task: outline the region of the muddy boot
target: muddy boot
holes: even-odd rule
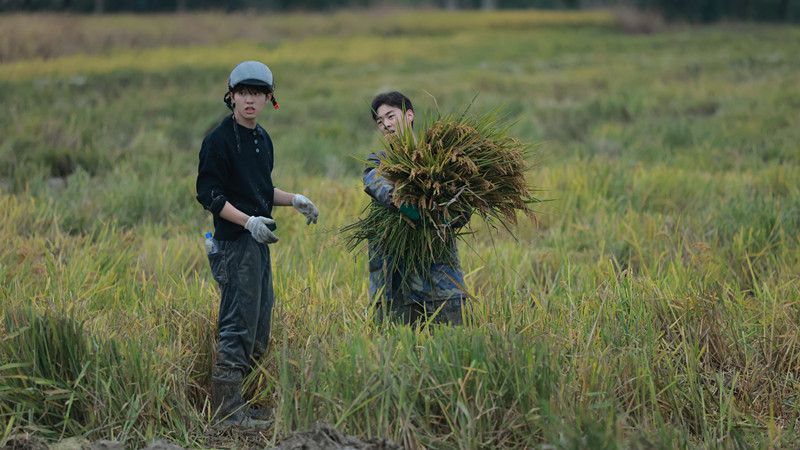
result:
[[[266,421],[271,419],[273,415],[272,408],[262,408],[264,409],[256,408],[246,408],[245,414],[248,418],[260,421]]]
[[[250,417],[246,412],[246,408],[241,396],[242,381],[241,374],[237,373],[223,373],[215,368],[212,380],[212,410],[214,414],[214,424],[218,426],[236,426],[242,428],[267,428],[268,422]]]
[[[246,416],[252,419],[259,420],[269,420],[272,418],[273,414],[272,408],[267,407],[262,409],[253,407],[251,403],[247,401],[247,404],[244,408]]]

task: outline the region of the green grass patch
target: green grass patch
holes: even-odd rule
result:
[[[209,419],[208,398],[218,296],[203,253],[203,236],[212,222],[193,197],[201,139],[226,113],[222,100],[229,71],[241,59],[262,59],[275,72],[280,110],[265,111],[261,122],[275,141],[275,185],[310,197],[320,209],[319,224],[310,228],[291,207],[275,210],[280,241],[272,250],[277,301],[272,348],[246,386],[259,405],[275,407],[278,414],[262,445],[321,420],[363,437],[387,437],[414,448],[508,448],[797,447],[800,301],[800,168],[798,156],[800,101],[798,27],[744,24],[673,28],[652,35],[627,35],[604,13],[503,12],[498,14],[429,12],[386,14],[375,12],[253,17],[254,33],[244,37],[243,16],[3,16],[0,44],[0,196],[0,321],[0,441],[25,430],[52,440],[76,434],[141,446],[160,436],[202,447]],[[512,232],[480,223],[459,248],[467,287],[473,295],[471,324],[457,330],[375,326],[370,308],[365,253],[349,252],[338,230],[355,222],[368,201],[361,184],[362,159],[381,146],[368,106],[374,94],[397,88],[412,97],[419,117],[439,106],[453,111],[475,99],[475,109],[505,108],[517,121],[508,134],[540,148],[542,159],[530,182],[537,189],[536,224],[521,219]]]

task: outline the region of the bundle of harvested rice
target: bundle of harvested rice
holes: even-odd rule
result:
[[[414,222],[396,209],[389,209],[374,201],[365,217],[342,229],[351,250],[367,239],[387,255],[392,255],[392,269],[412,269],[424,275],[432,262],[448,262],[452,256],[456,237],[471,233],[469,218],[476,214],[494,226],[499,224],[506,228],[517,223],[517,216],[519,212],[535,221],[535,216],[529,205],[538,202],[525,178],[532,167],[528,161],[531,155],[531,146],[507,135],[510,125],[503,120],[499,109],[482,114],[469,114],[469,107],[444,117],[441,113],[425,122],[418,136],[411,132],[387,135],[382,141],[384,149],[377,170],[395,185],[392,202],[398,208],[402,205],[417,208],[420,218]]]

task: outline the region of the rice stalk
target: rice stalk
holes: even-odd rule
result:
[[[114,435],[134,443],[141,443],[152,438],[146,434],[156,427],[165,427],[170,435],[189,440],[189,430],[200,425],[199,418],[183,394],[181,381],[151,352],[138,347],[137,343],[129,342],[120,343],[114,338],[103,340],[85,331],[83,322],[72,317],[49,313],[41,315],[29,310],[5,311],[6,335],[0,341],[0,386],[0,417],[16,417],[20,425],[41,427],[42,436],[52,439],[80,435]]]
[[[351,251],[365,241],[375,244],[379,252],[388,255],[389,267],[385,268],[390,273],[401,272],[408,279],[409,269],[425,277],[432,262],[450,262],[454,259],[456,238],[473,233],[468,223],[473,214],[494,226],[501,225],[506,229],[517,224],[519,212],[535,222],[535,215],[530,205],[539,201],[526,180],[532,166],[527,162],[532,155],[532,147],[508,135],[510,124],[505,122],[499,109],[480,114],[470,114],[470,106],[451,114],[438,113],[426,121],[418,135],[409,132],[389,135],[382,139],[383,149],[376,170],[395,185],[391,204],[397,208],[404,204],[414,207],[420,212],[420,219],[414,222],[396,209],[373,202],[366,210],[366,215],[341,230]]]

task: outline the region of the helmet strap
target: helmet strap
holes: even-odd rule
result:
[[[230,90],[224,95],[223,100],[227,107],[232,111],[234,110],[234,109],[231,97],[231,90]]]
[[[234,113],[232,119],[233,117],[233,126],[237,148],[237,152],[241,154],[241,147],[240,138],[238,130],[238,127],[235,115],[235,113]]]

